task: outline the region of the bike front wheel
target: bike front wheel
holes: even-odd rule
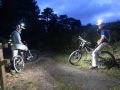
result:
[[[98,56],[98,64],[100,68],[108,68],[108,69],[112,68],[115,64],[116,62],[115,63],[115,58],[110,52],[106,51],[101,51],[101,52]]]
[[[72,52],[69,57],[69,63],[73,65],[78,65],[79,62],[82,56],[82,55],[80,51],[81,50],[76,50]]]
[[[16,55],[18,56],[13,57],[13,65],[16,72],[20,73],[24,68],[24,62],[23,58],[19,55]]]

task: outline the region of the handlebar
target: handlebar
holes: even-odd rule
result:
[[[91,43],[85,40],[80,36],[79,36],[78,40],[79,39],[83,42],[87,44],[91,44]]]

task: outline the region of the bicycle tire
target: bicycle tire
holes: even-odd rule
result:
[[[24,69],[24,62],[23,58],[19,55],[18,55],[14,57],[13,58],[13,65],[16,72],[19,73]]]
[[[98,63],[99,67],[105,69],[103,68],[108,68],[108,69],[112,68],[115,64],[116,63],[115,58],[110,52],[106,51],[101,51],[101,52],[98,57]]]
[[[82,56],[82,52],[81,54],[80,50],[76,50],[72,52],[69,57],[69,63],[73,65],[78,65],[78,63],[80,60]]]

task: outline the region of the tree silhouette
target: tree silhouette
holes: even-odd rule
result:
[[[117,22],[112,22],[106,23],[106,27],[109,31],[110,29],[111,42],[111,43],[118,42],[120,39],[120,21],[115,21]]]
[[[0,35],[1,33],[1,36],[7,38],[5,37],[9,36],[9,35],[15,28],[17,23],[18,25],[19,21],[24,20],[24,21],[26,24],[26,28],[27,32],[23,33],[26,35],[23,35],[26,40],[30,40],[32,38],[30,37],[25,36],[28,35],[32,35],[30,34],[37,31],[37,30],[39,18],[39,15],[40,11],[38,5],[37,7],[37,2],[34,0],[2,0],[3,4],[1,11],[2,13],[0,19],[2,24],[1,28],[2,28]]]
[[[22,35],[24,40],[28,41],[31,46],[42,48],[44,47],[45,48],[55,49],[59,51],[68,48],[74,47],[75,45],[76,44],[72,42],[76,42],[75,38],[79,35],[81,35],[85,37],[87,39],[93,42],[96,42],[96,40],[94,40],[98,38],[98,36],[95,30],[96,29],[95,25],[90,25],[92,24],[84,25],[86,26],[81,25],[81,21],[71,17],[69,17],[66,15],[59,15],[55,14],[53,9],[48,7],[43,10],[44,11],[40,13],[39,7],[37,6],[37,2],[34,0],[0,0],[0,28],[1,28],[0,32],[0,36],[6,38],[8,38],[9,34],[14,30],[17,23],[22,20],[23,21],[25,21],[26,25],[26,29]],[[117,22],[113,22],[105,24],[106,27],[112,31],[112,42],[114,42],[120,40],[120,35],[119,37],[120,29],[120,23],[118,20]],[[93,36],[94,38],[94,39],[92,38]]]
[[[2,0],[0,0],[0,8],[2,8]]]
[[[46,7],[48,8],[44,9],[40,16],[41,20],[45,23],[44,26],[45,32],[48,32],[49,30],[48,31],[50,23],[50,21],[54,18],[52,17],[56,17],[55,16],[53,9]]]

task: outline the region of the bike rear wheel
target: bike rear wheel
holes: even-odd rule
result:
[[[116,61],[115,63],[115,58],[110,52],[106,51],[101,51],[101,52],[98,57],[98,64],[100,68],[108,68],[109,69],[111,68],[115,65]]]
[[[13,57],[13,65],[16,72],[20,73],[24,68],[24,62],[23,58],[19,55],[16,55],[18,56]]]
[[[81,50],[76,50],[72,52],[69,57],[69,63],[73,65],[78,65],[79,62],[82,56],[82,55],[80,51]]]

